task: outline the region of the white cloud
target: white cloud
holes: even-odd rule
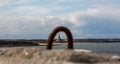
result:
[[[3,10],[0,10],[0,38],[47,38],[51,30],[57,26],[61,25],[69,27],[73,33],[74,36],[78,38],[81,37],[100,37],[97,35],[104,35],[108,33],[109,34],[114,36],[115,34],[119,34],[120,30],[118,29],[120,22],[120,11],[119,4],[115,4],[115,0],[113,3],[113,0],[110,1],[110,0],[89,0],[85,2],[86,1],[80,0],[82,1],[74,0],[76,1],[71,0],[69,1],[65,0],[61,0],[52,2],[47,0],[46,0],[42,5],[40,1],[40,4],[32,0],[0,0],[0,5],[1,9],[3,6]],[[108,37],[107,34],[106,37]],[[67,4],[64,4],[65,3]]]
[[[50,14],[50,10],[46,8],[34,6],[30,5],[32,6],[25,5],[27,6],[23,6],[15,7],[10,10],[1,11],[0,14],[4,16],[4,15],[11,16],[16,16],[14,15],[20,16],[33,15],[37,15],[41,16],[39,15],[43,16],[48,14],[49,12]]]
[[[39,17],[41,16],[0,16],[0,38],[47,38],[49,34],[55,27],[60,25],[68,27],[72,31],[73,35],[75,38],[90,37],[99,37],[100,34],[102,38],[106,33],[106,37],[108,37],[108,35],[115,37],[119,37],[115,35],[118,34],[119,34],[120,30],[118,29],[120,22],[120,17],[119,19],[120,14],[119,9],[113,10],[99,9],[95,8],[97,9],[89,9],[76,12],[64,14],[62,14],[58,16],[52,16],[54,15]]]
[[[43,38],[41,37],[47,37],[49,34],[53,29],[54,28],[57,26],[61,25],[69,27],[71,29],[75,27],[77,25],[73,23],[69,20],[70,19],[65,17],[59,16],[47,16],[43,17],[33,16],[16,16],[18,17],[12,16],[1,16],[0,19],[1,23],[0,24],[0,36],[1,34],[0,38],[5,38],[4,36],[8,35],[9,38],[11,35],[11,39],[14,35],[14,39],[16,36],[16,38],[20,38],[21,36],[21,39],[23,35],[25,39],[26,35],[28,39],[29,38],[32,36],[36,38],[41,38],[39,37]],[[73,32],[75,32],[74,30]]]

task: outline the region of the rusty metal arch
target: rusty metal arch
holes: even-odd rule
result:
[[[48,38],[47,44],[47,48],[45,49],[52,49],[52,45],[54,38],[57,33],[61,31],[65,33],[67,37],[68,45],[68,49],[73,49],[73,39],[72,34],[69,29],[63,26],[59,26],[55,28],[51,33]]]

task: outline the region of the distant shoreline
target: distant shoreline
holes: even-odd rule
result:
[[[34,39],[33,40],[31,39],[31,40],[26,40],[24,39],[24,40],[21,39],[21,40],[18,39],[18,40],[13,40],[11,39],[11,40],[0,40],[0,47],[21,47],[21,46],[46,46],[47,45],[47,40],[45,40],[43,39],[41,40],[41,39],[37,40]],[[113,39],[116,40],[116,41],[112,41],[112,40],[110,40],[111,42],[108,42],[108,39],[107,40],[106,39],[76,39],[74,40],[74,44],[90,44],[90,43],[113,43],[114,42],[114,43],[120,43],[119,41],[119,39]],[[67,44],[67,42],[59,43],[55,41],[53,42],[54,43],[53,46],[64,45],[64,44]],[[117,41],[117,42],[116,41]]]

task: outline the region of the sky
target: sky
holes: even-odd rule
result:
[[[0,0],[0,39],[47,39],[49,35],[54,28],[58,26],[64,26],[68,27],[71,31],[73,36],[73,38],[120,38],[120,28],[119,30],[120,24],[120,0]]]

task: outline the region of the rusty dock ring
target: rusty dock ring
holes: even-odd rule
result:
[[[66,34],[68,43],[68,49],[73,49],[73,37],[71,32],[67,27],[61,26],[59,26],[55,28],[50,34],[47,41],[47,45],[46,49],[50,50],[51,48],[52,50],[52,43],[53,45],[54,38],[57,33],[62,31],[63,32]]]

